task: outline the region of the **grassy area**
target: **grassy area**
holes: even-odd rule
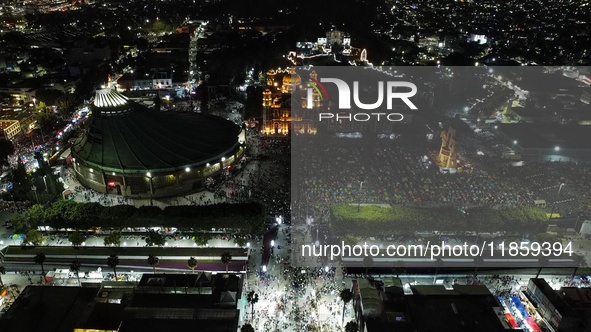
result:
[[[333,206],[331,212],[331,227],[335,235],[344,236],[353,234],[359,236],[380,236],[386,234],[391,235],[398,234],[402,235],[420,232],[446,231],[455,232],[477,231],[484,232],[500,232],[528,234],[535,234],[545,232],[547,219],[544,210],[536,208],[524,207],[496,209],[485,207],[471,208],[463,212],[453,207],[435,207],[431,208],[419,207],[387,207],[372,205],[362,206],[347,204]]]

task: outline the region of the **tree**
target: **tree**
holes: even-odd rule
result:
[[[23,240],[23,244],[27,245],[30,244],[36,246],[41,245],[44,241],[45,243],[45,238],[39,231],[32,229],[27,232],[26,236]]]
[[[251,306],[251,321],[253,320],[254,312],[254,306],[258,301],[259,299],[258,294],[253,291],[250,291],[247,295],[247,301]]]
[[[69,119],[73,114],[76,104],[76,100],[75,95],[69,93],[59,97],[56,101],[56,107],[57,105],[59,115],[64,119]]]
[[[255,331],[253,327],[251,326],[253,325],[251,325],[247,323],[248,324],[245,324],[241,327],[240,332],[253,332]]]
[[[15,153],[14,147],[11,141],[2,139],[0,141],[0,166],[9,166],[8,157],[9,156]]]
[[[46,107],[44,107],[43,101],[39,103],[43,105],[38,105],[37,107],[37,111],[33,114],[33,118],[34,120],[41,129],[48,127],[52,124],[56,122],[57,118],[57,116],[53,109]]]
[[[64,95],[62,91],[54,89],[38,89],[35,93],[35,97],[41,102],[39,103],[43,102],[48,105],[55,105],[58,99]]]
[[[155,266],[158,265],[159,261],[159,258],[154,255],[149,255],[147,259],[148,264],[153,267],[153,273],[155,273]]]
[[[72,208],[70,217],[70,221],[73,227],[77,229],[87,229],[97,225],[93,225],[91,222],[101,215],[102,211],[104,210],[103,206],[95,202],[91,203],[79,204],[75,204]]]
[[[44,266],[45,265],[43,265],[46,259],[46,257],[44,253],[37,253],[34,258],[34,261],[35,263],[40,265],[42,270],[42,274],[45,281],[46,281],[45,277]]]
[[[12,173],[12,177],[13,189],[11,193],[12,198],[18,200],[29,200],[28,195],[31,191],[31,183],[29,174],[28,174],[25,166],[22,162],[18,162],[16,169],[13,169]],[[0,154],[0,158],[2,157]]]
[[[40,204],[34,204],[29,208],[25,214],[26,217],[31,226],[44,226],[45,224],[45,212],[46,210],[44,206]]]
[[[353,298],[353,294],[351,290],[346,288],[340,292],[340,297],[343,302],[343,308],[342,321],[344,324],[344,319],[346,306]]]
[[[345,332],[358,332],[358,324],[354,321],[349,321],[345,326]]]
[[[210,237],[208,234],[199,233],[194,236],[194,240],[197,245],[200,246],[204,246],[209,243]]]
[[[17,215],[17,216],[13,218],[10,222],[11,222],[14,228],[14,232],[17,233],[23,233],[30,229],[30,225],[26,218],[25,218],[21,215]]]
[[[74,227],[78,227],[75,223],[76,215],[77,203],[73,201],[69,200],[64,200],[62,199],[55,202],[49,207],[45,210],[44,219],[46,225],[50,226],[55,229]]]
[[[75,273],[78,281],[78,285],[81,286],[80,278],[79,276],[79,272],[81,268],[81,264],[78,260],[74,260],[70,265],[70,270]]]
[[[85,235],[80,232],[73,232],[68,238],[74,247],[80,246],[84,241],[85,239]]]
[[[226,269],[226,272],[228,272],[228,266],[231,261],[232,261],[232,257],[230,253],[228,252],[223,252],[221,256],[221,262],[225,265]]]
[[[121,240],[121,234],[118,232],[112,232],[111,234],[107,235],[104,239],[104,245],[107,246],[113,245],[116,246],[120,246]]]
[[[112,268],[114,272],[115,280],[117,280],[117,276],[116,269],[117,265],[119,265],[119,259],[117,255],[115,254],[111,254],[107,259],[107,265]]]
[[[155,246],[153,245],[160,246],[164,246],[165,242],[165,237],[157,232],[156,231],[150,230],[147,234],[145,238],[146,244],[148,246]]]
[[[187,262],[187,266],[192,270],[192,273],[194,273],[194,271],[198,265],[198,261],[193,257],[190,257]]]

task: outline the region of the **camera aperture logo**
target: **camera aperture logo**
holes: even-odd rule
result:
[[[320,97],[320,100],[328,100],[328,94],[324,86],[318,80],[311,78],[310,77],[310,81],[308,83],[309,88],[307,88],[307,108],[309,109],[313,109],[313,92],[316,91]]]
[[[313,109],[313,95],[315,91],[319,96],[320,100],[329,100],[327,91],[325,87],[322,83],[332,83],[337,87],[338,95],[338,110],[352,110],[352,101],[356,108],[363,110],[376,110],[383,106],[385,98],[387,110],[393,110],[394,99],[400,99],[410,110],[416,110],[419,108],[409,99],[417,94],[417,87],[414,83],[402,81],[377,81],[377,89],[378,93],[377,100],[373,103],[365,103],[360,100],[360,94],[361,90],[359,81],[353,81],[353,88],[352,94],[349,84],[343,80],[338,78],[321,78],[320,81],[312,79],[308,82],[307,95],[307,109]],[[400,113],[384,112],[358,112],[354,113],[348,112],[321,112],[317,114],[319,121],[332,119],[337,121],[342,120],[364,122],[374,119],[378,121],[385,121],[398,122],[404,120],[404,115]],[[410,89],[410,91],[399,91],[402,89]]]

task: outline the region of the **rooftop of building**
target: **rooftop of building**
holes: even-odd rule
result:
[[[468,331],[497,332],[504,331],[505,327],[501,321],[505,317],[498,314],[503,313],[502,306],[485,285],[454,285],[452,289],[448,289],[441,285],[425,285],[411,286],[413,295],[389,292],[382,293],[369,281],[360,278],[358,282],[363,303],[365,321],[368,332],[405,331],[421,332],[426,331],[452,331],[457,332]],[[366,301],[365,296],[370,296],[370,305],[380,298],[381,313],[377,316],[372,317],[371,313],[366,313]],[[399,284],[394,277],[392,281],[384,280],[384,286],[391,284]]]
[[[141,279],[138,285],[140,287],[194,287],[211,286],[213,280],[213,276],[211,272],[200,271],[200,272],[189,274],[144,274]]]
[[[445,326],[448,331],[468,331],[493,332],[506,330],[493,308],[502,306],[497,299],[488,292],[478,286],[464,286],[460,289],[455,289],[450,291],[438,289],[434,291],[427,291],[427,286],[419,288],[413,287],[413,295],[406,298],[411,319],[416,331],[435,331]]]
[[[15,302],[0,320],[0,329],[7,331],[37,331],[70,332],[80,324],[79,320],[88,305],[92,303],[98,291],[98,288],[74,287],[63,287],[27,286],[22,292]]]
[[[573,308],[578,309],[578,308],[591,309],[591,288],[583,287],[585,288],[575,287],[563,287],[556,293],[563,299]]]
[[[591,126],[577,125],[563,125],[540,123],[518,123],[516,124],[499,124],[498,129],[512,140],[516,140],[519,146],[526,148],[535,148],[552,149],[558,146],[561,149],[591,149],[591,140],[586,138],[591,137]]]
[[[203,274],[144,274],[139,286],[118,282],[104,282],[101,287],[50,287],[30,286],[26,287],[13,305],[0,320],[0,331],[32,331],[71,332],[76,328],[92,330],[125,331],[163,331],[192,330],[197,326],[204,331],[236,331],[239,317],[237,301],[240,297],[242,275],[220,273],[215,275],[207,274],[216,285],[213,293],[203,294],[184,294],[185,286],[181,284],[183,280],[199,280]],[[177,282],[174,292],[156,285],[149,285],[149,280],[155,277],[168,280],[171,285]],[[230,293],[229,289],[237,289]]]
[[[237,331],[236,325],[233,320],[209,318],[199,318],[195,319],[127,319],[122,322],[117,332],[154,332],[177,331],[193,331],[198,327],[198,331],[219,332]]]

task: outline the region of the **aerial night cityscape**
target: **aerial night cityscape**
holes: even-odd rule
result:
[[[498,332],[591,332],[591,0],[129,0],[2,0],[0,11],[0,332],[154,332],[167,331],[234,332]]]

